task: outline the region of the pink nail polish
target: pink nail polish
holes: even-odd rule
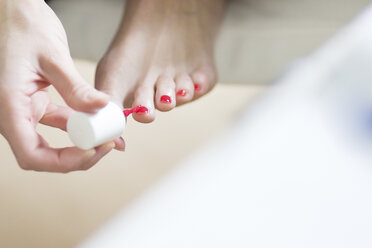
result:
[[[160,100],[161,102],[166,103],[168,104],[172,102],[170,96],[164,95],[162,96],[161,96]]]
[[[148,108],[140,105],[138,106],[137,107],[135,111],[135,113],[139,114],[143,114],[148,113]]]
[[[127,117],[134,112],[134,108],[130,108],[132,109],[127,109],[123,111],[125,117]]]
[[[182,96],[186,96],[186,91],[184,90],[179,90],[177,93],[177,95]]]
[[[198,91],[201,90],[201,85],[197,84],[195,84],[194,87],[194,89]]]
[[[132,107],[134,108],[124,110],[123,112],[126,118],[127,117],[131,114],[134,113],[148,113],[148,109],[146,107],[139,105],[135,107]]]

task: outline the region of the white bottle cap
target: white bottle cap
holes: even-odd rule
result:
[[[87,150],[119,137],[125,129],[126,119],[121,108],[113,102],[109,102],[104,108],[100,109],[97,113],[93,114],[89,114],[80,112],[76,112],[71,115],[68,121],[67,126],[67,131],[69,135],[72,142],[79,148]]]

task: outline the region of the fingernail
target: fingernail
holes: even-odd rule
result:
[[[197,84],[195,84],[194,87],[194,89],[198,91],[201,90],[201,85]]]
[[[145,114],[149,112],[147,107],[145,107],[140,105],[136,107],[135,112],[135,113],[140,114]]]
[[[177,95],[182,96],[186,96],[186,91],[184,90],[179,90],[177,93]]]
[[[116,147],[114,146],[116,146],[114,142],[113,141],[109,143],[108,148],[112,149]]]
[[[170,96],[166,95],[162,95],[164,96],[161,96],[160,101],[164,103],[167,103],[168,104],[172,102]]]
[[[91,150],[87,150],[85,154],[85,156],[89,157],[93,157],[96,153],[97,151],[94,149],[89,149]]]
[[[106,151],[110,151],[111,150],[116,146],[114,142],[112,141],[110,142],[109,142],[103,145],[103,149]]]

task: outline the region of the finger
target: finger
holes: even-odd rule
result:
[[[67,123],[68,119],[73,112],[73,110],[69,108],[50,103],[47,107],[44,116],[40,119],[40,123],[53,127],[58,128],[64,131],[66,131],[67,127]]]
[[[115,144],[115,149],[121,151],[125,151],[125,142],[123,138],[122,137],[118,137],[120,138],[117,138],[113,140]]]
[[[61,172],[65,173],[73,171],[82,170],[88,170],[93,166],[102,158],[112,150],[115,146],[114,142],[110,141],[102,145],[87,151],[80,149],[76,147],[70,147],[58,149],[54,149],[52,148],[46,149],[46,153],[50,154],[54,152],[58,154],[60,160],[60,164],[56,164],[56,166],[49,166],[51,172]],[[44,171],[49,164],[46,164],[46,166],[42,167],[41,170]]]
[[[109,99],[109,96],[95,89],[83,79],[77,70],[69,54],[64,54],[59,56],[58,55],[52,56],[45,56],[40,58],[40,65],[42,74],[56,89],[70,107],[78,111],[89,112],[94,112],[98,109],[104,107],[107,103]]]
[[[40,119],[40,123],[49,126],[61,129],[61,130],[66,131],[67,129],[67,125],[68,119],[73,112],[74,111],[69,108],[50,103],[47,107],[44,116]],[[121,137],[120,137],[113,140],[115,147],[116,150],[123,151],[125,150],[125,143],[123,138]]]
[[[7,138],[21,168],[28,170],[58,172],[66,173],[71,171],[80,170],[85,170],[90,168],[100,160],[104,156],[115,147],[114,142],[110,142],[96,148],[85,151],[74,147],[70,147],[55,149],[50,147],[44,139],[38,134],[37,134],[30,121],[26,119],[22,119],[18,118],[18,122],[14,123],[13,127],[9,131]]]
[[[44,90],[42,90],[35,92],[31,97],[31,101],[24,105],[25,109],[31,107],[31,117],[32,123],[35,128],[39,121],[43,116],[50,101],[48,92]]]

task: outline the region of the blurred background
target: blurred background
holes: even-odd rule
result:
[[[216,50],[217,63],[220,79],[222,83],[257,84],[268,84],[276,77],[295,59],[308,54],[325,41],[347,23],[371,1],[365,0],[331,0],[325,1],[317,0],[313,1],[307,0],[298,1],[294,0],[283,0],[279,1],[271,0],[231,0],[229,4],[217,43]],[[51,0],[50,5],[63,23],[67,33],[73,56],[92,61],[98,61],[106,50],[116,31],[125,5],[123,0]]]
[[[220,134],[228,133],[230,125],[237,119],[240,113],[264,93],[272,87],[271,83],[283,73],[294,61],[311,53],[338,31],[370,3],[366,0],[331,0],[327,1],[265,0],[256,1],[238,0],[230,2],[217,44],[216,49],[219,83],[215,90],[195,103],[188,104],[168,113],[158,113],[156,121],[148,126],[130,121],[124,135],[127,145],[126,153],[113,152],[88,172],[79,172],[62,175],[21,171],[17,165],[8,145],[4,139],[0,139],[0,147],[2,155],[2,165],[0,169],[0,221],[0,247],[74,247],[84,240],[121,210],[126,208],[154,184],[162,179],[165,174]],[[95,65],[107,48],[118,26],[125,3],[120,0],[51,0],[49,4],[61,20],[66,30],[72,54],[81,73],[89,82],[93,84]],[[59,146],[70,144],[66,134],[41,126],[40,131],[52,145]],[[56,92],[51,92],[54,101],[61,102]],[[222,102],[223,98],[234,99],[227,104]],[[205,115],[206,110],[210,110],[209,115]]]

